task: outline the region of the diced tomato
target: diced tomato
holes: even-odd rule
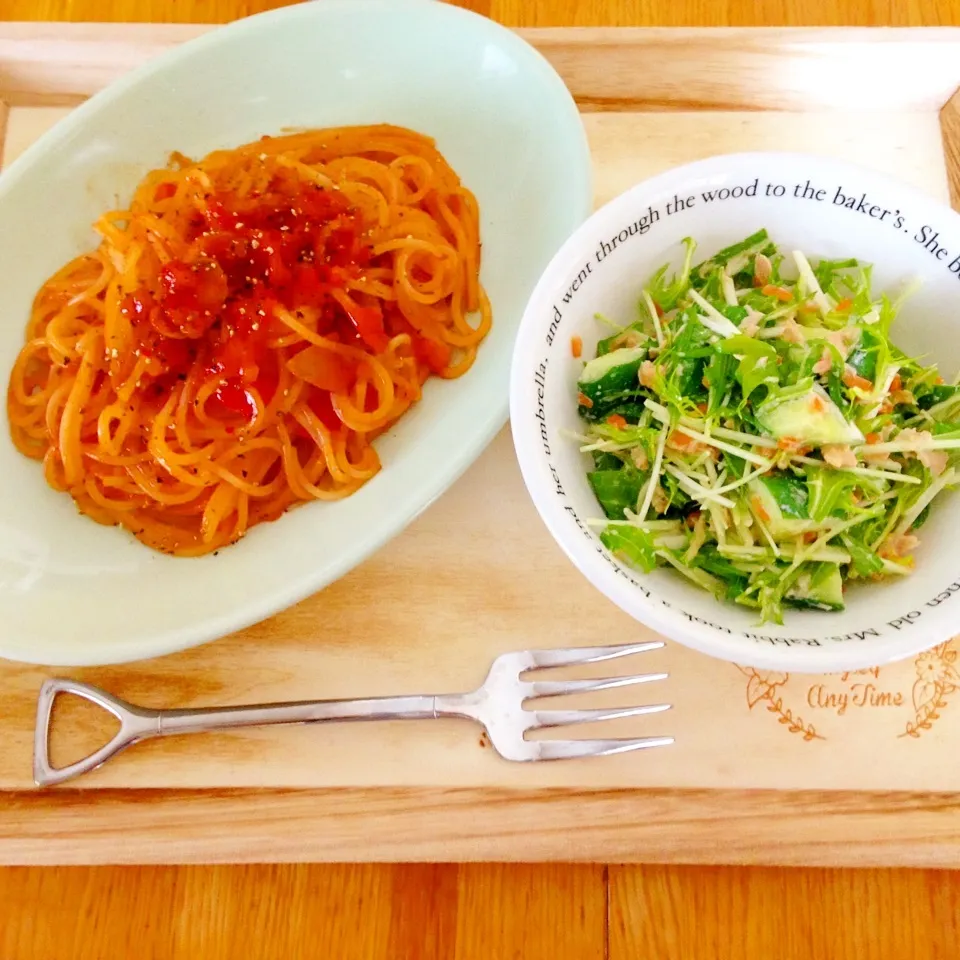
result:
[[[183,339],[157,338],[152,348],[151,353],[162,365],[169,372],[179,373],[186,370],[192,361],[191,349],[188,341]]]
[[[607,418],[606,423],[621,431],[627,427],[627,422],[624,417],[618,414],[614,414]]]
[[[240,336],[229,337],[216,349],[208,369],[210,373],[219,373],[226,379],[236,378],[246,383],[253,383],[259,376],[258,352],[254,344],[247,338]]]
[[[352,301],[346,298],[346,303],[340,303],[362,341],[372,350],[378,354],[386,350],[389,340],[385,332],[382,315],[380,309],[376,307],[366,307],[357,305]]]
[[[271,246],[267,253],[267,264],[264,272],[266,280],[272,288],[279,290],[285,289],[290,285],[293,278],[293,272],[284,262],[278,249]]]
[[[322,390],[338,393],[345,393],[356,380],[356,367],[353,362],[337,353],[317,345],[311,345],[300,351],[287,361],[287,368],[297,377]]]
[[[588,408],[588,409],[593,407],[593,402],[591,399],[581,392],[578,392],[578,397],[577,397],[579,405]]]
[[[414,353],[419,363],[425,364],[433,373],[440,373],[450,366],[452,351],[448,344],[415,334],[411,337]]]
[[[890,392],[894,393],[902,390],[902,381],[900,376],[898,372],[893,378],[890,385]]]
[[[166,308],[187,308],[195,305],[195,276],[189,265],[180,261],[172,261],[161,268],[159,275],[162,290],[161,301]]]
[[[279,379],[275,369],[276,363],[271,363],[265,371],[261,369],[261,374],[253,384],[265,405],[270,404],[273,400],[279,385]]]
[[[289,301],[288,306],[292,307],[301,306],[319,306],[325,295],[325,286],[321,282],[317,269],[308,264],[297,264],[293,270]]]
[[[571,350],[573,358],[580,358],[582,353],[582,337],[574,335],[571,339]]]
[[[249,392],[242,382],[235,379],[229,379],[220,385],[214,393],[215,399],[228,411],[239,415],[248,421],[252,420],[257,410],[256,404]]]
[[[867,444],[874,444],[880,442],[881,437],[879,433],[872,432],[865,435],[865,440]]]
[[[850,298],[841,298],[836,305],[835,310],[838,312],[844,312],[848,311],[852,307],[853,303]]]
[[[342,422],[333,407],[330,392],[311,387],[307,399],[307,405],[328,429],[337,430],[342,426]]]
[[[205,258],[191,265],[180,261],[172,261],[161,268],[159,277],[163,293],[161,300],[163,306],[168,309],[207,310],[213,311],[221,308],[228,292],[226,275],[216,260]]]
[[[154,300],[148,292],[144,291],[126,295],[121,302],[120,311],[134,326],[149,319],[149,314],[154,305]]]
[[[392,322],[386,327],[380,304],[347,292],[350,281],[360,277],[373,258],[364,217],[340,191],[322,190],[268,154],[260,162],[265,175],[259,189],[239,195],[225,185],[204,198],[204,210],[188,217],[185,252],[171,262],[142,261],[155,272],[156,280],[126,297],[120,309],[132,327],[135,351],[150,361],[145,372],[155,383],[172,385],[193,375],[220,383],[207,408],[233,430],[241,427],[236,418],[255,415],[253,388],[266,404],[274,397],[282,374],[278,352],[267,344],[290,331],[276,315],[282,306],[320,335],[381,354],[398,331]],[[310,345],[288,360],[295,374],[309,384],[304,399],[331,430],[342,426],[331,404],[330,393],[348,391],[356,380],[356,364],[328,350]],[[409,329],[417,358],[424,369],[437,373],[450,366],[451,348],[437,339]],[[176,196],[176,183],[162,181],[155,189],[154,200],[164,201]],[[132,369],[134,358],[124,357],[123,364],[111,363],[111,371]],[[377,391],[370,389],[364,404],[378,405]],[[126,350],[125,330],[115,348]],[[401,316],[396,303],[385,308]],[[293,436],[303,435],[290,423]]]

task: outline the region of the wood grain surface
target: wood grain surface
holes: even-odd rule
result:
[[[507,765],[481,745],[475,727],[465,723],[311,726],[235,731],[214,737],[156,740],[139,746],[73,785],[89,799],[101,789],[368,788],[691,788],[953,793],[960,790],[960,767],[938,761],[960,746],[960,726],[947,717],[930,738],[902,737],[907,722],[915,720],[911,692],[917,676],[914,660],[888,666],[871,678],[900,708],[865,706],[843,713],[809,704],[814,683],[797,677],[777,689],[783,704],[817,730],[817,738],[798,736],[747,695],[749,680],[740,669],[673,644],[622,668],[670,672],[669,688],[610,691],[589,701],[610,706],[670,696],[670,714],[624,722],[611,735],[673,734],[678,742],[669,750],[566,764]],[[401,535],[327,590],[248,630],[177,655],[101,669],[60,671],[148,707],[183,707],[403,692],[466,689],[477,684],[495,655],[535,643],[580,644],[615,637],[652,640],[654,635],[597,595],[551,540],[525,492],[506,428],[458,483]],[[714,153],[770,147],[803,149],[812,127],[836,156],[887,171],[945,199],[948,192],[936,109],[886,111],[810,110],[802,114],[759,110],[605,111],[584,114],[595,170],[597,203],[666,168]],[[160,48],[167,32],[155,26],[131,30],[127,24],[85,42],[72,33],[31,42],[17,61],[8,55],[10,28],[0,27],[0,100],[11,82],[65,95],[94,80],[87,69],[67,70],[69,61],[98,65],[100,83],[140,51]],[[35,691],[48,670],[2,663],[8,736],[0,757],[0,790],[30,790]],[[821,31],[785,43],[781,30],[736,39],[737,50],[780,54],[783,63],[799,63],[812,48],[823,72],[832,69],[844,46]],[[124,859],[261,857],[264,848],[237,834],[225,849],[187,844],[173,832],[165,844],[143,837],[124,846]],[[67,716],[59,708],[54,722],[56,761],[76,759],[109,737],[108,714]],[[74,862],[84,859],[82,845],[28,844],[28,824],[42,820],[42,803],[58,803],[56,793],[42,795],[19,825],[21,842],[0,827],[0,861],[53,860],[62,848]],[[71,108],[15,106],[10,110],[2,158],[6,164]],[[566,856],[551,822],[537,835],[495,846],[496,823],[485,823],[483,857]],[[662,846],[611,846],[607,833],[588,831],[596,857],[664,855],[679,832],[657,817]],[[944,62],[960,77],[960,42],[945,39],[909,48],[929,65],[928,82],[942,83]],[[930,862],[926,851],[908,852],[914,827],[898,816],[899,833],[877,848],[878,863]],[[421,819],[389,852],[396,857],[435,855],[430,830]],[[311,857],[361,856],[348,831],[329,829]],[[764,858],[743,822],[732,817],[725,840],[740,859]],[[89,817],[83,831],[87,863],[113,853],[111,824],[96,832]],[[671,38],[665,48],[694,52],[706,71],[731,60],[724,48],[712,53],[696,32],[688,47]],[[856,846],[840,838],[814,862],[854,863]],[[789,829],[778,817],[796,863],[811,816]],[[755,107],[749,80],[736,85],[732,71],[725,84],[743,108]],[[564,73],[585,76],[571,39],[562,55]],[[714,816],[740,806],[737,793],[714,794]],[[866,689],[862,676],[837,689],[851,698]],[[939,862],[960,861],[960,850],[944,841]],[[663,52],[649,36],[633,40],[653,57]],[[381,815],[402,816],[401,793]],[[476,857],[469,839],[450,856]],[[620,92],[632,101],[640,88],[621,83]],[[701,858],[716,861],[717,849],[706,845]],[[471,563],[462,562],[462,543],[470,543]],[[562,43],[540,32],[554,53]],[[924,87],[916,83],[913,95],[923,104]],[[587,630],[577,614],[592,610]],[[814,808],[828,813],[828,794]],[[457,835],[444,823],[447,843]]]
[[[653,0],[458,0],[458,4],[485,14],[509,26],[830,26],[931,26],[960,24],[960,6],[950,0],[764,0]],[[1,0],[0,13],[5,20],[124,21],[202,23],[221,22],[290,4],[284,0]]]
[[[650,957],[721,960],[728,957],[854,958],[954,957],[960,937],[960,875],[937,871],[591,866],[444,865],[123,867],[0,870],[0,956],[5,960],[59,957],[220,958],[248,955],[260,957],[419,958],[521,957],[525,960]],[[724,25],[783,24],[930,25],[960,23],[960,4],[938,0],[818,0],[676,0],[671,5],[652,0],[481,0],[468,4],[512,25]],[[0,16],[11,19],[222,21],[279,4],[259,0],[0,0]],[[885,828],[879,821],[866,830],[881,838]],[[207,827],[229,833],[228,819]],[[931,823],[945,813],[933,810]]]

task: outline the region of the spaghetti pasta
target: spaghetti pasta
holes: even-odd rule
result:
[[[81,512],[104,524],[121,525],[153,549],[180,556],[202,555],[235,541],[255,524],[277,518],[295,503],[348,497],[381,469],[372,441],[418,400],[427,377],[457,378],[469,369],[491,325],[491,308],[479,280],[480,244],[477,202],[427,136],[396,126],[377,125],[306,131],[267,138],[194,161],[175,152],[167,168],[150,171],[138,185],[128,209],[106,212],[95,225],[102,238],[97,249],[73,259],[44,283],[34,301],[25,339],[9,379],[7,408],[12,439],[22,453],[41,462],[49,486],[71,494]]]

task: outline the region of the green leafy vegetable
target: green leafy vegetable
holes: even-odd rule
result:
[[[631,526],[610,526],[600,534],[601,542],[616,556],[621,557],[630,564],[647,573],[652,572],[656,565],[656,550],[652,536],[639,528]]]
[[[624,466],[618,469],[598,470],[588,473],[587,478],[606,516],[611,519],[623,519],[625,509],[636,510],[644,478],[640,471]]]
[[[785,606],[829,611],[843,609],[845,581],[909,574],[912,537],[930,515],[931,501],[960,481],[960,386],[944,384],[936,369],[904,354],[889,340],[890,328],[905,298],[872,294],[870,266],[852,258],[818,259],[779,250],[762,229],[693,266],[694,241],[684,241],[682,267],[663,266],[638,291],[638,315],[626,328],[601,340],[578,380],[579,412],[585,424],[584,453],[593,457],[588,476],[602,516],[593,519],[604,545],[623,561],[645,572],[665,564],[714,595],[758,611],[761,621],[783,622]]]
[[[736,356],[739,360],[736,373],[740,385],[743,401],[748,400],[757,388],[765,384],[775,386],[779,384],[777,369],[777,352],[773,345],[768,342],[741,335],[727,339],[717,345],[718,351],[723,354]]]

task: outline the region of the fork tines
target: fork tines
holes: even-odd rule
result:
[[[580,665],[610,660],[663,648],[665,644],[661,641],[651,641],[637,644],[537,650],[528,651],[532,666],[538,668]]]
[[[537,760],[572,759],[621,753],[671,744],[675,738],[662,736],[638,738],[528,741],[537,745]],[[528,651],[529,670],[582,665],[617,659],[662,648],[662,640],[634,644]],[[529,710],[532,721],[528,729],[543,729],[585,723],[620,719],[664,712],[671,708],[670,704],[660,703],[633,707],[565,710]],[[523,683],[529,699],[567,695],[631,686],[668,678],[668,673],[658,672],[609,678],[558,680],[530,680]]]

